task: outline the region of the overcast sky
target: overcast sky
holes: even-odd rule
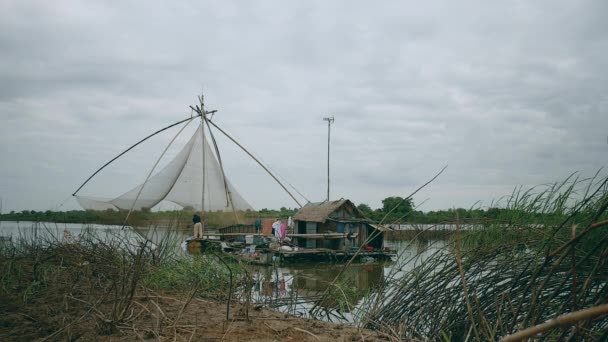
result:
[[[0,193],[4,212],[24,209],[47,210],[58,206],[99,166],[147,134],[190,115],[188,106],[197,103],[196,96],[204,89],[208,109],[220,110],[214,120],[313,202],[324,199],[326,190],[327,126],[322,118],[332,114],[332,200],[342,197],[377,208],[384,197],[407,195],[446,165],[450,165],[443,175],[413,198],[417,204],[428,198],[421,210],[470,206],[480,200],[483,206],[510,193],[515,186],[540,184],[561,180],[574,171],[589,175],[608,163],[608,2],[604,1],[334,1],[176,1],[0,1]],[[218,139],[230,180],[256,209],[296,206],[267,175],[226,139]],[[80,193],[116,197],[143,180],[160,152],[178,130],[172,130],[153,139],[106,170]],[[70,198],[61,209],[79,208]],[[183,144],[191,130],[178,139]]]

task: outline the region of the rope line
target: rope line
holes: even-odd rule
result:
[[[188,121],[177,133],[169,143],[159,157],[149,172],[145,180],[141,186],[124,221],[123,224],[123,230],[126,225],[130,216],[133,211],[140,196],[145,186],[159,163],[175,140],[192,121],[192,119],[188,119]]]
[[[73,193],[72,196],[76,196],[76,195],[93,177],[110,164],[140,144],[152,137],[168,129],[187,121],[191,120],[196,117],[201,115],[195,115],[197,116],[192,116],[183,120],[181,120],[175,123],[165,127],[153,133],[142,139],[106,163],[85,180],[85,182],[80,185]]]

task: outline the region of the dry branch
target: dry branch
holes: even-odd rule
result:
[[[535,326],[525,329],[514,334],[503,337],[500,341],[503,342],[510,342],[521,341],[525,339],[533,337],[533,336],[554,328],[562,326],[568,326],[578,322],[593,319],[595,319],[608,314],[608,304],[601,305],[559,316],[556,318]]]

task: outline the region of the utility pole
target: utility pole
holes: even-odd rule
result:
[[[330,197],[330,137],[331,125],[334,121],[334,117],[332,115],[331,117],[327,117],[323,118],[323,120],[328,122],[328,134],[327,159],[328,157],[327,164],[327,201],[329,201]]]

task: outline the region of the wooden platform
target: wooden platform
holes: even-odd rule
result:
[[[261,254],[267,253],[276,258],[281,263],[296,263],[319,262],[343,262],[351,259],[356,254],[356,262],[366,258],[372,258],[378,261],[392,260],[390,259],[397,254],[395,250],[385,250],[363,251],[356,253],[356,251],[348,251],[325,249],[299,249],[294,251],[276,250],[271,250],[265,249],[257,252]],[[261,258],[269,261],[268,262],[269,265],[271,258]]]
[[[287,234],[286,237],[295,238],[322,239],[334,239],[345,238],[349,237],[356,238],[359,233],[353,233],[349,235],[344,233],[320,233],[318,234]],[[244,236],[252,236],[273,237],[270,235],[259,233],[225,233],[213,232],[203,233],[203,236],[212,237],[220,237],[225,236],[229,237]]]
[[[278,262],[283,263],[332,262],[341,262],[349,260],[354,256],[359,260],[368,258],[372,258],[378,261],[392,260],[390,259],[396,255],[396,250],[379,249],[371,250],[363,250],[357,253],[357,250],[336,250],[324,248],[319,248],[309,249],[300,247],[296,250],[272,250],[268,248],[262,248],[256,249],[255,253],[242,253],[242,244],[231,246],[223,246],[227,248],[222,248],[222,242],[218,239],[203,239],[190,239],[187,246],[189,254],[198,254],[212,250],[224,253],[240,259],[246,262],[257,264],[268,265]],[[245,235],[236,233],[228,233],[232,235]],[[256,254],[256,257],[251,257],[252,254]]]

